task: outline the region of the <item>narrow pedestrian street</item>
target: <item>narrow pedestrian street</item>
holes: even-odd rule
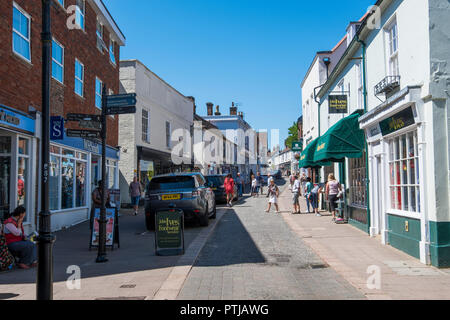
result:
[[[293,233],[280,214],[276,214],[273,207],[271,213],[266,213],[267,197],[260,194],[259,198],[247,198],[226,211],[214,232],[207,242],[184,284],[178,298],[184,300],[248,300],[325,299],[365,299],[364,295],[359,292],[318,257],[309,246]],[[284,190],[289,184],[285,184],[279,189]]]

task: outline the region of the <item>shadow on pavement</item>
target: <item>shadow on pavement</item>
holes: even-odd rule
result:
[[[147,231],[145,227],[145,219],[142,213],[137,216],[132,215],[130,210],[123,209],[119,218],[120,234],[120,250],[116,246],[112,252],[108,247],[107,252],[108,263],[96,264],[97,248],[93,248],[89,252],[90,230],[88,221],[67,230],[56,232],[56,240],[53,250],[53,258],[54,282],[66,281],[72,273],[67,273],[67,267],[74,265],[80,267],[82,279],[125,273],[142,271],[177,266],[181,256],[161,257],[155,255],[155,245],[154,232]],[[36,282],[37,268],[27,270],[17,269],[13,271],[0,274],[0,284],[28,284]],[[191,243],[204,228],[200,227],[194,223],[185,223],[185,248],[187,249]]]
[[[266,261],[263,255],[257,247],[250,235],[233,209],[228,209],[226,213],[216,227],[214,234],[209,238],[208,242],[203,249],[194,266],[204,267],[209,266],[224,266],[237,264],[254,263],[265,263]]]

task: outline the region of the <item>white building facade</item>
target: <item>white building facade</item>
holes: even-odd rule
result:
[[[450,51],[449,30],[450,3],[443,0],[378,0],[372,13],[359,23],[355,23],[355,33],[349,28],[348,47],[326,83],[319,91],[321,136],[331,129],[333,125],[345,120],[355,111],[360,111],[359,122],[360,129],[364,130],[367,147],[362,147],[363,156],[359,159],[346,159],[342,164],[334,164],[334,170],[347,189],[350,220],[373,236],[380,235],[382,243],[391,245],[419,259],[422,263],[442,267],[450,267],[450,209],[449,205],[450,179],[450,158],[449,154],[450,112],[449,97],[450,75]],[[338,94],[347,98],[347,111],[341,114],[329,114],[329,97]]]
[[[138,177],[144,188],[153,175],[186,170],[192,168],[191,150],[192,146],[191,133],[193,124],[194,100],[183,95],[160,78],[138,60],[120,61],[120,69],[121,93],[137,93],[137,114],[121,115],[119,121],[119,143],[121,147],[120,178],[120,184],[122,203],[131,203],[128,187],[134,176]]]

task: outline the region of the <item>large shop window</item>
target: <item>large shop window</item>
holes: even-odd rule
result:
[[[419,162],[417,138],[417,131],[414,131],[389,140],[389,157],[390,185],[391,209],[419,213],[421,209],[420,206],[420,197]]]
[[[51,146],[50,169],[50,210],[61,210],[82,207],[86,207],[86,183],[87,155],[79,152],[54,146]]]
[[[350,173],[350,190],[351,204],[356,206],[367,207],[366,169],[365,151],[362,158],[349,159]]]

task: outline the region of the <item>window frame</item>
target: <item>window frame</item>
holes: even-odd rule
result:
[[[148,143],[150,143],[150,111],[146,109],[142,109],[142,130],[142,141]],[[144,134],[144,123],[146,123],[147,128],[145,137]],[[147,115],[146,119],[145,119],[144,114],[145,111],[147,114]]]
[[[79,96],[83,98],[84,98],[84,85],[85,71],[85,67],[84,65],[79,59],[75,58],[75,62],[74,79],[74,92]],[[76,74],[76,69],[77,61],[82,67],[82,75],[83,79],[79,79]],[[82,88],[82,95],[76,92],[76,84],[77,80],[81,82]]]
[[[171,133],[172,135],[171,125],[170,121],[166,121],[166,128],[165,126],[166,134],[166,148],[171,149],[172,144],[171,141]],[[166,131],[168,130],[169,132]]]
[[[13,7],[12,14],[14,17],[14,8],[17,10],[28,19],[28,36],[29,38],[27,39],[22,35],[20,31],[15,29],[14,26],[14,20],[12,23],[12,50],[14,54],[25,60],[30,63],[32,59],[31,52],[31,16],[24,10],[15,2],[13,2]],[[29,59],[18,52],[14,50],[14,33],[15,33],[26,41],[28,42],[28,47]]]
[[[56,60],[54,59],[53,54],[53,48],[52,51],[52,63],[54,62],[62,68],[62,79],[60,80],[54,77],[53,74],[53,66],[52,69],[52,79],[53,79],[62,84],[64,84],[64,69],[65,51],[65,47],[59,42],[54,38],[52,38],[52,45],[53,47],[53,42],[57,44],[62,50],[62,62],[60,63]]]
[[[100,78],[96,76],[95,87],[95,101],[94,103],[96,108],[101,110],[102,108],[102,98],[103,82]],[[100,95],[97,91],[97,81],[100,82]],[[100,99],[100,106],[97,106],[97,97],[101,98]]]
[[[400,76],[399,63],[399,43],[398,24],[395,16],[389,23],[385,29],[386,37],[386,50],[388,63],[387,68],[388,66],[388,72],[390,76]],[[393,51],[394,45],[395,43],[395,51]],[[395,31],[395,36],[394,33],[394,29]]]
[[[96,24],[96,35],[97,45],[96,43],[97,48],[102,54],[104,53],[102,41],[103,41],[104,31],[104,26],[97,17]],[[101,36],[99,33],[99,28],[98,30],[99,25],[101,28]]]
[[[417,126],[412,127],[398,134],[392,135],[386,137],[387,152],[388,190],[388,213],[403,216],[420,219],[423,211],[423,203],[421,203],[421,192],[420,187],[421,169],[420,165],[422,160],[419,151],[419,147]],[[408,195],[408,210],[404,206],[404,188],[407,188]],[[403,157],[402,137],[406,137],[406,158]],[[411,188],[415,189],[415,211],[412,210],[412,199]],[[414,156],[409,156],[408,151],[410,148],[410,136],[412,136]],[[402,164],[406,161],[406,175],[407,183],[403,183],[404,179],[404,173],[402,169]],[[411,183],[411,161],[413,161],[414,166],[413,170],[415,183]],[[400,195],[401,199],[400,204],[400,210],[397,203],[398,197],[398,187],[400,190]],[[396,149],[395,141],[398,141],[398,160],[395,154]],[[399,178],[396,174],[399,165]],[[398,178],[400,183],[396,183]],[[393,201],[393,196],[395,197]]]
[[[116,42],[114,40],[110,39],[109,50],[109,55],[110,61],[115,67],[116,65],[116,61],[115,50],[116,46],[115,44]],[[111,50],[112,48],[112,52]]]
[[[76,11],[75,9],[76,14],[75,23],[79,26],[81,30],[85,31],[85,16],[86,2],[85,0],[81,0],[83,5],[83,8],[80,8],[78,5],[78,0],[76,0],[75,4],[76,8]],[[82,25],[78,24],[78,14],[79,14],[83,17],[82,21],[83,21]]]

